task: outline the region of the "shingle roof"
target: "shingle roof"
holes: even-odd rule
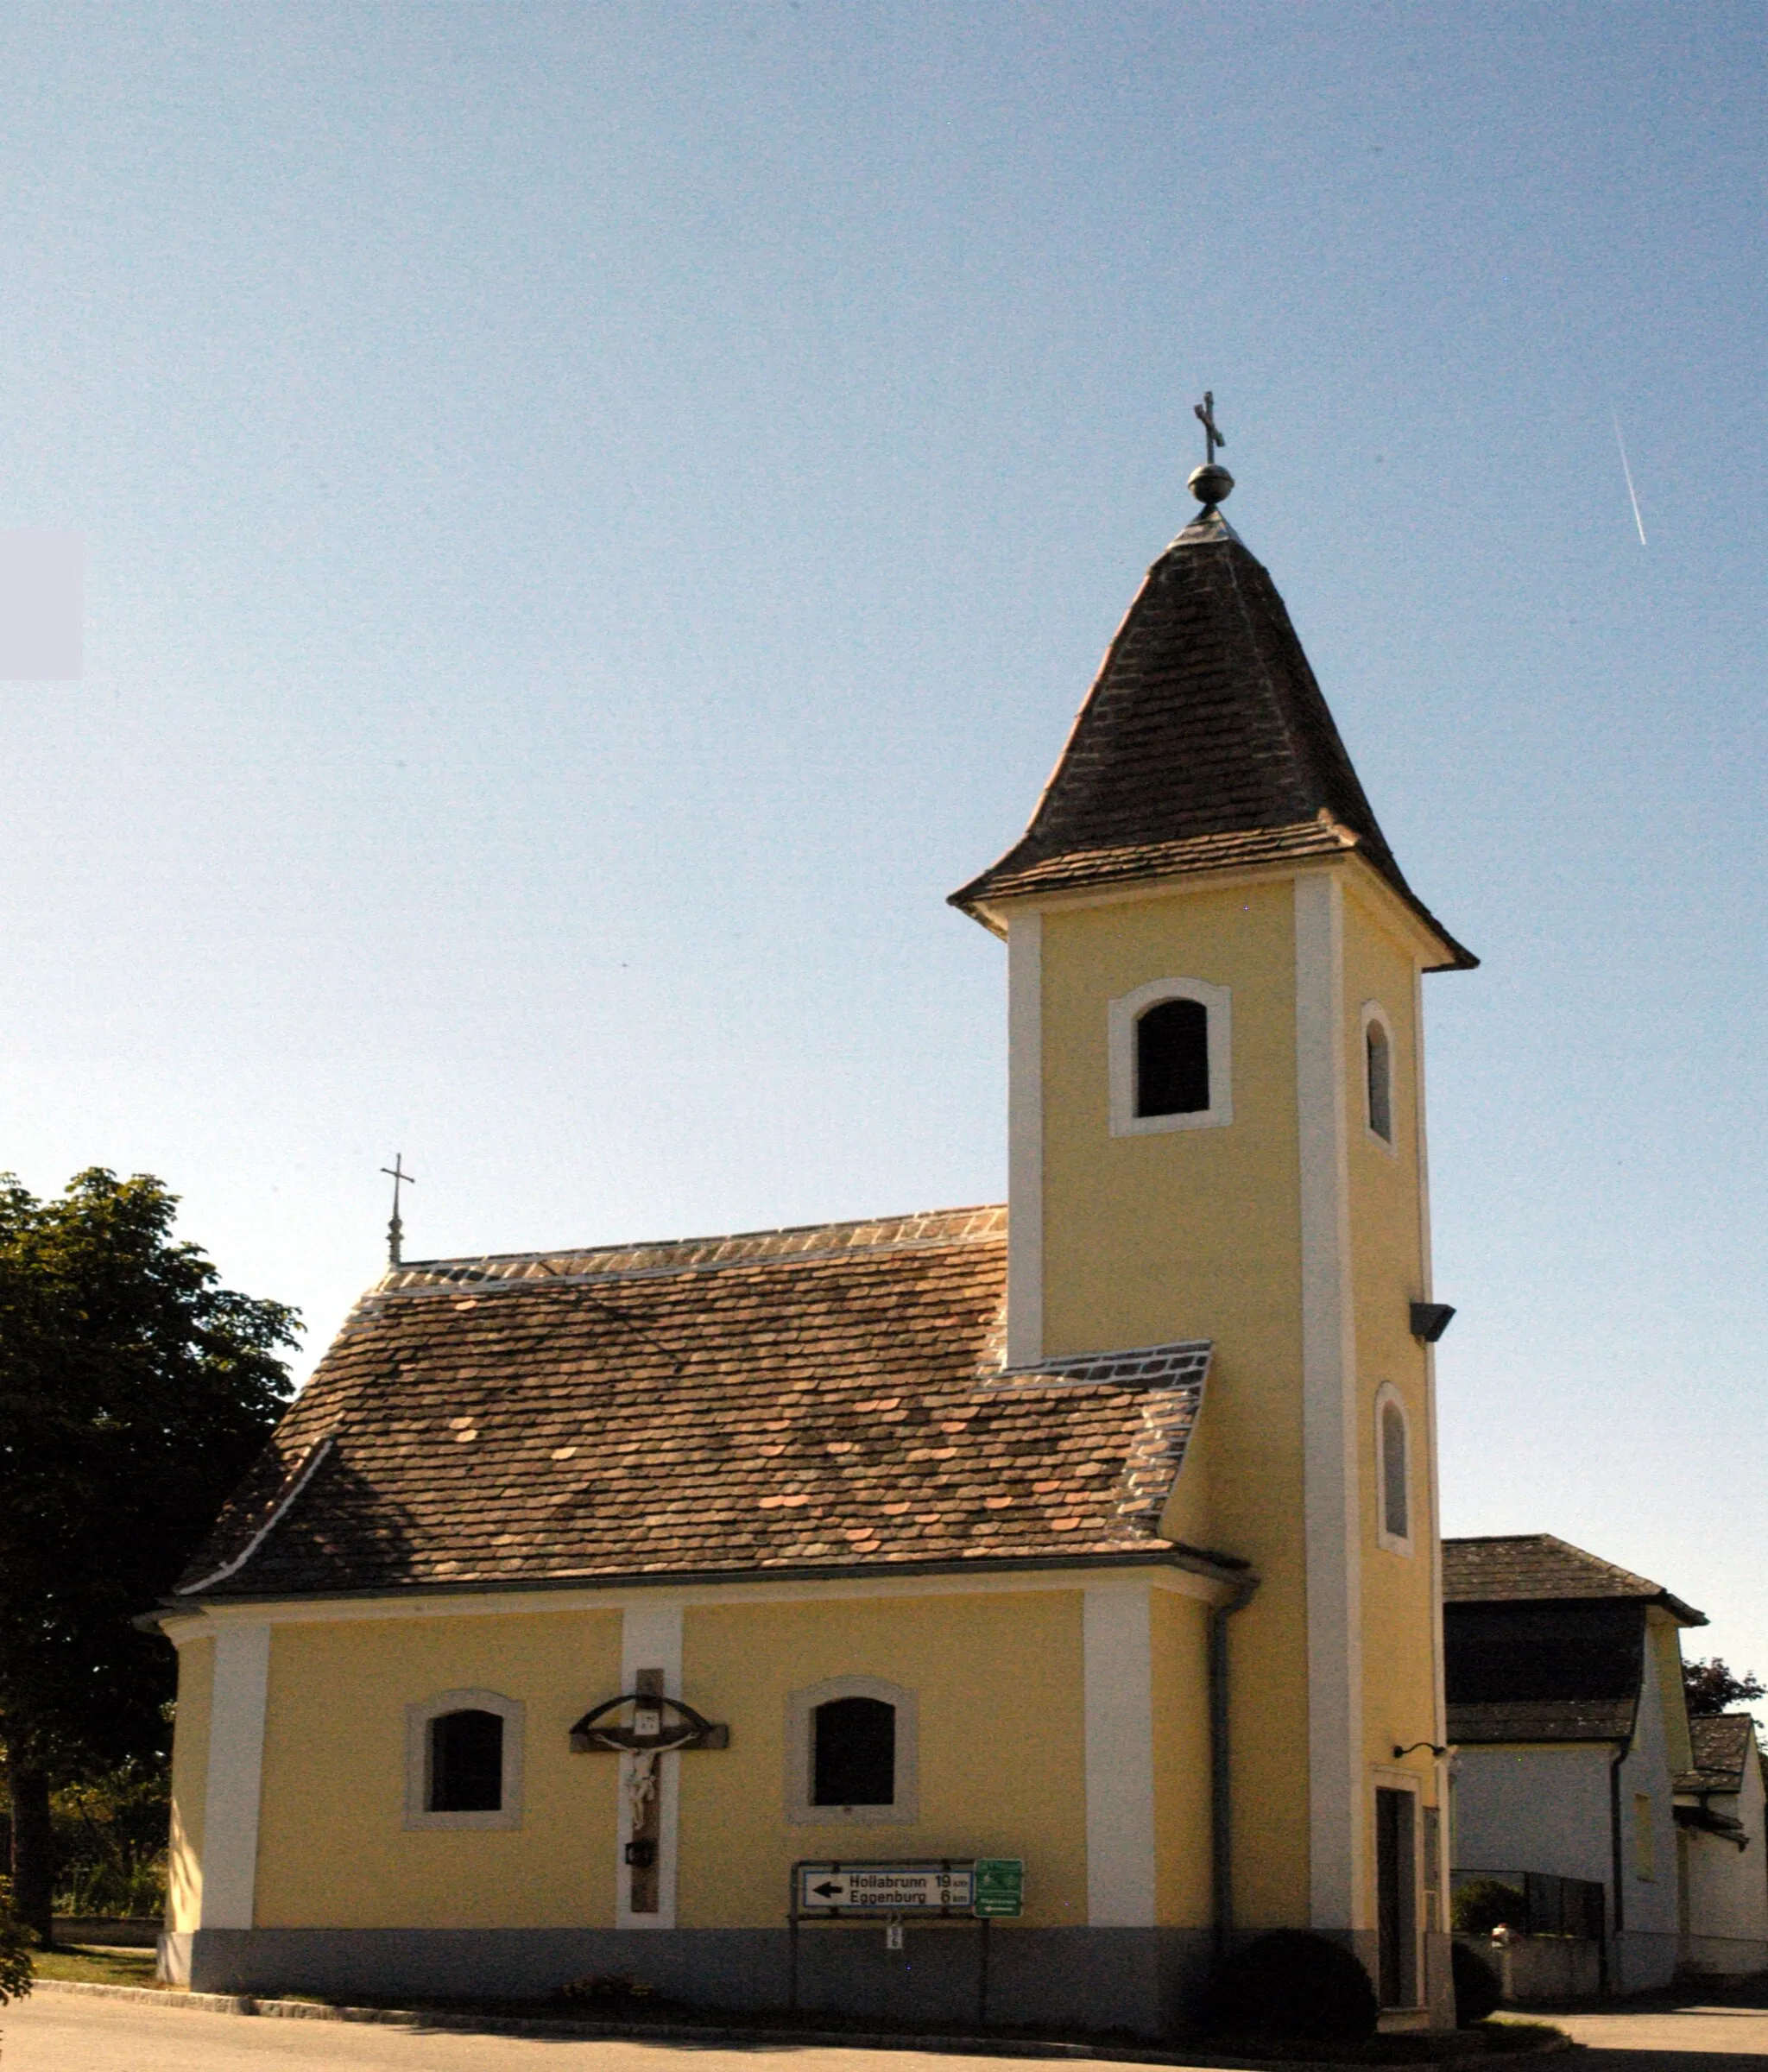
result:
[[[951,898],[973,915],[992,900],[1358,850],[1444,943],[1449,967],[1468,968],[1477,960],[1449,938],[1408,887],[1380,829],[1271,577],[1216,510],[1189,526],[1154,564],[1113,641],[1024,837],[996,863]]]
[[[1632,1736],[1636,1702],[1631,1698],[1584,1700],[1551,1699],[1450,1704],[1446,1710],[1449,1740],[1455,1745],[1524,1741],[1585,1740],[1626,1741]]]
[[[1741,1790],[1746,1763],[1754,1746],[1754,1725],[1751,1715],[1740,1713],[1690,1718],[1689,1722],[1695,1767],[1675,1779],[1677,1791],[1737,1792]]]
[[[1662,1586],[1546,1533],[1446,1539],[1443,1544],[1444,1602],[1533,1601],[1551,1599],[1636,1598],[1660,1604],[1686,1625],[1706,1625],[1705,1615],[1683,1602]]]
[[[1002,1372],[1005,1210],[991,1208],[679,1242],[426,1263],[394,1270],[360,1303],[180,1587],[186,1595],[255,1596],[804,1572],[826,1575],[970,1563],[1166,1559],[1243,1566],[1161,1540],[1155,1531],[1201,1399],[1208,1346],[1159,1347]]]

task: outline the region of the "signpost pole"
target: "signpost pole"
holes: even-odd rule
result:
[[[977,2000],[977,2019],[979,2026],[986,2028],[988,2021],[991,1920],[984,1915],[980,1923]]]

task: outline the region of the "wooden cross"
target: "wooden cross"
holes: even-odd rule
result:
[[[400,1213],[401,1188],[403,1184],[416,1184],[415,1177],[405,1172],[402,1167],[402,1154],[396,1152],[395,1167],[379,1169],[395,1180],[392,1216],[388,1229],[389,1265],[396,1267],[401,1263],[402,1224]]]
[[[1216,448],[1226,445],[1225,437],[1218,432],[1213,415],[1213,392],[1206,392],[1203,403],[1194,406],[1194,414],[1204,427],[1206,434],[1206,464],[1213,464]]]

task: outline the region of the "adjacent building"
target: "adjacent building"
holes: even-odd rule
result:
[[[1449,1735],[1455,1747],[1454,1868],[1457,1881],[1487,1876],[1520,1886],[1529,1873],[1601,1885],[1605,1898],[1607,1988],[1621,1994],[1670,1984],[1680,1964],[1726,1971],[1761,1968],[1768,1887],[1760,1772],[1747,1717],[1689,1721],[1685,1702],[1679,1634],[1707,1620],[1664,1587],[1548,1534],[1449,1539],[1443,1549]]]

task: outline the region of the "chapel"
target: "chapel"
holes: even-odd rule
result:
[[[544,1996],[594,1979],[630,1979],[687,2004],[1171,2031],[1216,1955],[1265,1928],[1313,1928],[1357,1952],[1393,2026],[1450,2021],[1443,1828],[1447,1787],[1431,1345],[1449,1317],[1431,1290],[1421,995],[1424,975],[1474,963],[1414,894],[1383,837],[1271,577],[1228,524],[1213,438],[1193,519],[1153,563],[1114,638],[1023,837],[951,900],[1005,948],[1007,1202],[704,1239],[395,1264],[365,1293],[157,1620],[180,1656],[166,1977],[207,1990]]]

